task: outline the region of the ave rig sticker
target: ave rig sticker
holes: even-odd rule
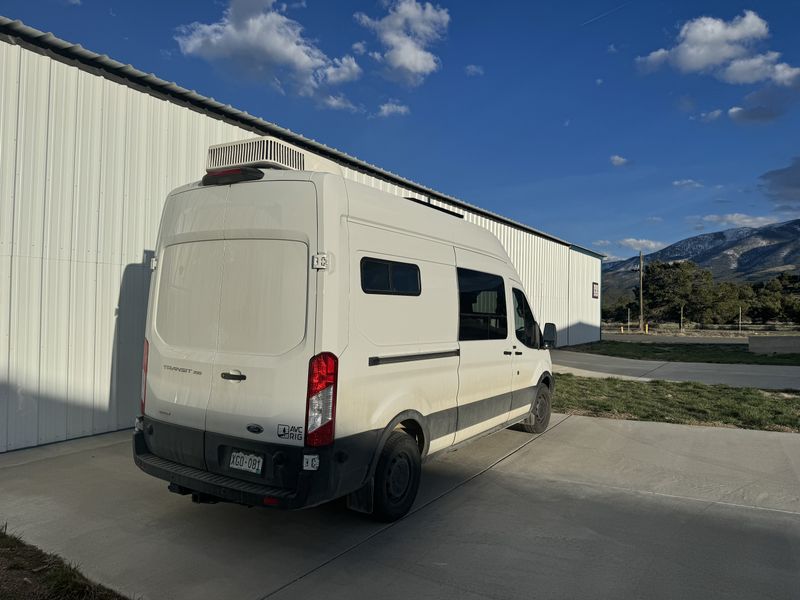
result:
[[[282,439],[295,440],[299,441],[303,440],[303,427],[299,426],[279,424],[277,427],[277,436]]]

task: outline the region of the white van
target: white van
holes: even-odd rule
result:
[[[534,319],[521,282],[502,245],[491,233],[445,210],[398,197],[343,178],[336,165],[269,137],[210,148],[208,174],[199,182],[176,189],[166,199],[153,266],[142,371],[141,417],[137,418],[133,445],[136,464],[145,472],[170,482],[169,489],[199,502],[228,501],[251,505],[301,509],[347,495],[349,506],[383,520],[397,520],[409,511],[419,486],[421,462],[437,453],[520,421],[529,433],[547,429],[554,382],[548,348],[555,345],[555,327],[548,323],[543,336]]]

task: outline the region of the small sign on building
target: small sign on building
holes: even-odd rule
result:
[[[598,299],[599,297],[599,283],[593,281],[592,286],[592,298],[594,299]]]

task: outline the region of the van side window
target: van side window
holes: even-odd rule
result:
[[[529,348],[538,349],[539,343],[538,325],[536,323],[524,293],[520,290],[515,288],[513,289],[515,330],[516,336],[519,341]]]
[[[363,291],[368,294],[381,294],[417,296],[421,294],[420,268],[414,264],[397,262],[374,258],[364,257],[361,261],[361,286]]]
[[[457,268],[459,292],[459,341],[502,339],[506,339],[508,332],[505,294],[503,278],[499,276],[467,269]]]

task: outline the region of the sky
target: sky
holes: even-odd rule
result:
[[[0,13],[243,110],[420,183],[616,259],[655,250],[689,236],[741,226],[758,226],[800,217],[800,35],[800,2],[786,0],[743,3],[729,0],[509,2],[386,0],[171,0],[1,0]]]

